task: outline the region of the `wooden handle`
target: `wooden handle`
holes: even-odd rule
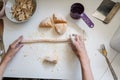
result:
[[[37,40],[24,40],[20,43],[25,44],[40,43],[65,43],[70,42],[70,39],[39,39]]]
[[[107,63],[113,76],[114,80],[118,80],[117,76],[111,64],[106,56],[105,56]]]

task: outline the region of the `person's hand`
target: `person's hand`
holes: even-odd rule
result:
[[[74,38],[71,37],[70,40],[71,38],[71,46],[73,50],[77,56],[79,58],[83,56],[87,56],[87,55],[84,43],[83,38],[82,40],[81,36],[76,35],[72,35]]]
[[[21,36],[13,42],[9,47],[7,51],[7,52],[3,58],[3,62],[5,59],[5,62],[9,62],[15,55],[23,46],[23,44],[21,44],[22,39],[23,41],[23,36]]]
[[[9,61],[13,60],[12,59],[15,55],[23,46],[23,44],[21,44],[21,42],[23,39],[23,37],[21,36],[11,44],[8,49],[5,55],[4,55],[0,64],[0,80],[2,80],[2,78],[4,71],[7,66],[9,62]]]
[[[73,50],[79,59],[81,64],[82,74],[82,80],[94,80],[94,79],[90,66],[90,62],[88,57],[87,54],[84,43],[83,39],[79,36],[78,35],[74,35],[73,34],[74,38],[71,37],[71,46]]]

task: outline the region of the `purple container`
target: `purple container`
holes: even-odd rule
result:
[[[82,18],[87,25],[91,28],[95,27],[94,26],[94,24],[88,17],[84,12],[84,6],[80,3],[74,3],[71,7],[70,12],[70,16],[74,19],[78,19]]]

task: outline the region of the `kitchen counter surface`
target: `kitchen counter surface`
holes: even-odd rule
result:
[[[100,46],[100,44],[105,44],[106,48],[108,52],[108,57],[119,79],[120,79],[120,66],[119,62],[120,54],[117,54],[117,52],[110,48],[109,43],[112,36],[119,26],[120,24],[120,9],[114,17],[109,24],[105,24],[102,22],[93,17],[92,14],[100,4],[103,1],[101,0],[62,0],[58,1],[54,0],[37,0],[37,9],[35,13],[31,19],[27,22],[26,23],[18,24],[13,23],[10,21],[5,17],[4,18],[4,24],[5,28],[4,35],[4,41],[6,50],[11,42],[15,40],[18,36],[23,35],[25,40],[26,39],[36,39],[40,37],[43,38],[68,38],[68,35],[73,33],[77,33],[82,34],[81,29],[85,31],[86,33],[85,35],[86,39],[85,44],[89,58],[90,58],[91,66],[92,70],[95,80],[113,80],[112,76],[110,72],[107,64],[104,57],[98,52],[98,50]],[[61,79],[80,80],[81,78],[81,70],[79,62],[75,55],[73,53],[69,45],[70,44],[58,44],[60,45],[52,44],[54,45],[46,44],[28,44],[30,45],[25,45],[22,49],[15,57],[10,63],[6,70],[4,74],[4,77],[14,77],[35,78],[44,78]],[[66,18],[69,22],[73,24],[74,25],[69,25],[68,31],[62,36],[55,36],[58,34],[52,34],[55,33],[51,30],[39,29],[38,26],[41,20],[45,18],[46,17],[50,16],[54,13],[58,13],[61,14],[66,17]],[[85,8],[85,12],[94,23],[95,24],[94,28],[89,28],[82,19],[78,20],[73,20],[69,15],[70,6],[75,2],[79,2],[83,4]],[[54,54],[54,53],[59,55],[59,61],[57,65],[53,66],[43,64],[42,61],[44,56]],[[119,0],[115,0],[113,1],[118,1],[119,3]]]

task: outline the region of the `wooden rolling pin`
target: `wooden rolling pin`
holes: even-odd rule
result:
[[[70,41],[70,39],[38,39],[36,40],[24,40],[20,43],[25,44],[40,43],[69,43]]]

